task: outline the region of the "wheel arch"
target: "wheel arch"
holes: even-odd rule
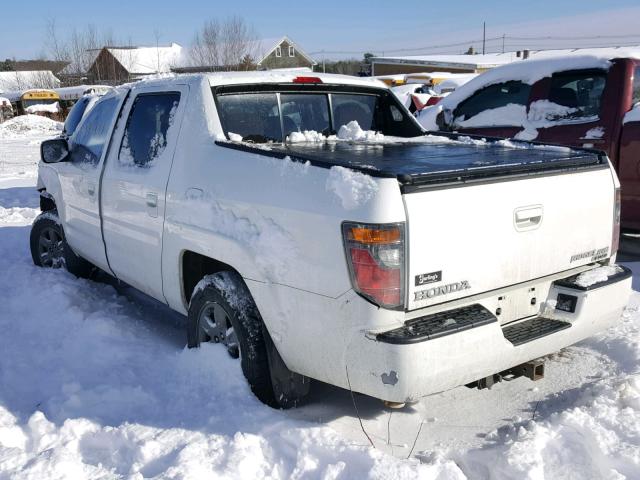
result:
[[[201,280],[207,275],[209,275],[224,271],[229,271],[235,273],[240,281],[242,281],[244,285],[250,293],[249,289],[238,270],[226,263],[191,250],[186,250],[182,252],[180,265],[182,297],[185,308],[188,310],[190,300],[196,285]]]

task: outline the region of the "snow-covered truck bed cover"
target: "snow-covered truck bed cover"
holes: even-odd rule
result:
[[[375,177],[395,177],[404,185],[418,185],[467,181],[505,176],[530,175],[568,170],[596,168],[608,168],[605,156],[593,150],[530,144],[523,142],[489,141],[464,137],[458,140],[456,136],[446,137],[425,136],[423,141],[401,142],[387,141],[382,143],[316,142],[275,144],[266,148],[237,143],[219,142],[220,145],[283,158],[287,156],[295,161],[306,162],[322,167],[340,166],[357,170]]]

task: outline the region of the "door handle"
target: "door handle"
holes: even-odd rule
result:
[[[147,212],[150,217],[154,218],[158,217],[158,195],[155,193],[146,193],[146,200]]]
[[[521,231],[531,230],[537,228],[541,224],[543,215],[543,210],[542,206],[532,206],[528,207],[524,207],[514,210],[514,222],[516,230]]]
[[[157,201],[158,199],[157,194],[153,193],[147,193],[146,198],[146,203],[148,207],[155,208],[157,207]]]

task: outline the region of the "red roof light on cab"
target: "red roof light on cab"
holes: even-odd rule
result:
[[[319,83],[323,83],[321,79],[319,77],[303,76],[298,76],[293,79],[293,83],[313,83],[315,84]]]

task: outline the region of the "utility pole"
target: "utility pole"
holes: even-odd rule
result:
[[[483,42],[482,53],[483,55],[487,52],[485,50],[486,44],[486,22],[483,22]]]
[[[505,53],[505,35],[503,32],[502,41],[502,53]]]

